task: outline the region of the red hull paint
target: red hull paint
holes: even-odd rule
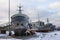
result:
[[[49,32],[51,30],[36,30],[36,32]]]
[[[40,32],[49,32],[51,30],[33,30],[31,31]]]

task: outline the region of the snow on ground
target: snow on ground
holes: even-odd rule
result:
[[[0,34],[0,40],[23,40],[21,39],[16,39],[11,37],[6,34]]]
[[[45,33],[38,33],[36,34],[40,37],[37,38],[33,38],[29,39],[26,40],[60,40],[60,31],[53,31],[55,32]]]
[[[43,33],[39,32],[41,33],[36,33],[36,35],[34,36],[30,36],[29,39],[27,35],[25,38],[19,39],[14,38],[10,37],[7,37],[8,36],[4,34],[0,34],[0,37],[6,37],[5,39],[1,38],[0,39],[0,40],[60,40],[60,31],[56,31],[47,33]],[[26,39],[26,37],[27,37],[27,38]],[[9,38],[10,38],[11,39],[9,39]]]
[[[0,39],[1,40],[23,40],[21,39]]]
[[[54,31],[56,32],[47,33],[47,35],[41,40],[60,40],[60,31]]]

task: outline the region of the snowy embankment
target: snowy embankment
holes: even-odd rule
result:
[[[49,33],[42,33],[40,32],[40,33],[36,33],[36,35],[33,36],[30,36],[29,37],[27,36],[25,38],[22,38],[22,39],[16,39],[17,38],[7,37],[7,35],[4,34],[0,34],[0,37],[6,37],[5,39],[2,38],[0,38],[0,40],[60,40],[60,31],[49,32]],[[26,38],[27,37],[27,38]],[[10,38],[10,39],[9,39]]]
[[[60,40],[60,31],[54,31],[56,32],[47,33],[46,36],[41,40]]]
[[[7,35],[9,34],[0,34],[0,40],[23,40],[21,39],[17,39],[10,36]]]
[[[60,31],[53,31],[55,32],[45,33],[37,33],[37,36],[39,37],[28,39],[26,40],[60,40]]]

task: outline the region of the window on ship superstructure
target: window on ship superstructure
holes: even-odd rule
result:
[[[15,17],[14,17],[12,21],[17,21],[21,22],[22,21],[26,21],[26,18],[23,16],[17,16]]]

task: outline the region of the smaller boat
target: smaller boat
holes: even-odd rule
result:
[[[32,23],[33,25],[32,24],[33,30],[33,31],[40,32],[47,32],[54,31],[55,27],[56,26],[51,23],[44,24],[44,22],[39,21],[37,22]]]

